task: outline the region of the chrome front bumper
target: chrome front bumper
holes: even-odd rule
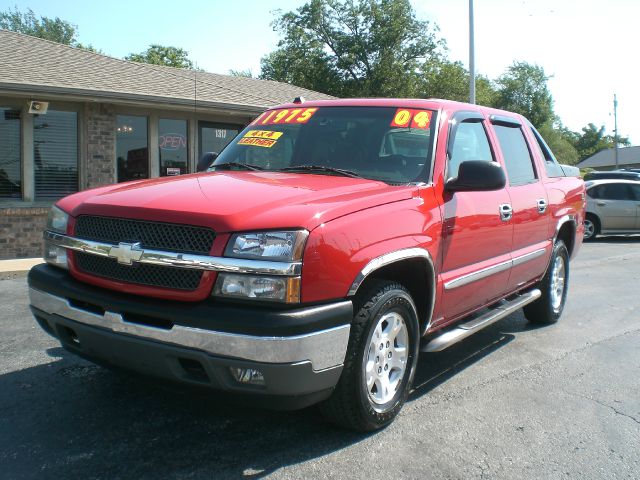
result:
[[[54,315],[90,326],[102,328],[112,332],[197,350],[210,355],[228,357],[250,361],[278,364],[302,362],[311,362],[314,372],[342,365],[345,357],[350,331],[350,324],[302,335],[279,337],[268,337],[236,334],[175,325],[170,329],[159,328],[127,322],[121,314],[109,311],[99,314],[71,305],[67,299],[53,295],[31,287],[29,291],[31,306],[50,315]]]

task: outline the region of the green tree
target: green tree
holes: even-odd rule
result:
[[[615,137],[611,135],[605,135],[605,126],[597,127],[591,123],[582,128],[582,134],[573,132],[574,141],[574,145],[578,153],[580,161],[593,155],[602,150],[615,147]],[[621,146],[630,146],[631,144],[628,137],[618,137],[618,144]]]
[[[516,61],[496,80],[497,90],[495,106],[502,109],[520,113],[529,119],[536,128],[540,127],[545,124],[554,121],[553,100],[547,85],[548,77],[541,66]]]
[[[423,74],[425,79],[424,93],[420,97],[437,98],[464,102],[468,102],[469,98],[469,87],[470,75],[461,62],[451,62],[446,60],[436,59],[426,64]],[[491,106],[495,103],[496,92],[492,83],[486,76],[478,75],[476,78],[476,103],[482,105]]]
[[[421,71],[425,63],[441,55],[445,43],[436,37],[437,28],[428,22],[417,20],[409,0],[311,0],[295,11],[282,14],[272,24],[275,30],[282,36],[277,49],[262,59],[260,78],[281,81],[333,95],[345,97],[352,96],[369,97],[373,96],[394,97],[418,96],[424,89],[424,81]]]
[[[84,45],[77,41],[78,30],[77,26],[58,17],[52,18],[42,16],[38,18],[31,8],[24,13],[19,11],[16,6],[13,10],[9,9],[0,13],[0,28],[71,46],[96,52],[96,49],[89,45]]]
[[[139,53],[133,53],[125,57],[125,60],[142,63],[194,70],[195,68],[194,64],[188,57],[188,52],[183,49],[171,46],[163,46],[156,44],[152,44],[146,51]]]

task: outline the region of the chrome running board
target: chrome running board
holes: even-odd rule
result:
[[[542,292],[538,289],[533,289],[510,300],[504,300],[490,310],[464,323],[458,325],[450,329],[423,343],[421,347],[421,351],[426,352],[439,352],[458,342],[513,313],[522,307],[540,298]]]

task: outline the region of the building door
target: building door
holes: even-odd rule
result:
[[[220,153],[227,144],[231,142],[236,135],[240,132],[243,127],[238,125],[221,124],[203,121],[198,122],[198,159],[200,159],[204,153],[211,152]]]

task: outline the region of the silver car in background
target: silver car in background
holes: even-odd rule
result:
[[[584,240],[591,240],[600,234],[629,234],[640,233],[640,182],[632,180],[612,179],[596,180],[586,182],[587,203]]]

